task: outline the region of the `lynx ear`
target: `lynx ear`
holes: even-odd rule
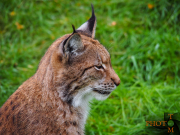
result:
[[[94,13],[94,8],[92,4],[91,3],[92,9],[92,15],[90,19],[79,27],[77,30],[78,31],[82,31],[82,32],[87,34],[88,35],[93,38],[95,37],[96,22],[96,17]]]
[[[83,50],[84,46],[81,39],[80,35],[77,33],[76,32],[74,27],[73,25],[73,30],[74,30],[72,34],[64,41],[63,50],[64,54],[68,57],[73,54],[77,55],[77,54]]]

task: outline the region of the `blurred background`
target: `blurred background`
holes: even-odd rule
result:
[[[107,49],[110,53],[113,67],[121,79],[121,84],[110,96],[106,101],[93,101],[91,107],[92,108],[86,124],[86,135],[146,135],[150,134],[145,130],[146,126],[146,120],[156,117],[163,118],[165,112],[176,113],[180,112],[180,0],[145,0],[141,1],[131,0],[110,0],[92,1],[86,0],[82,1],[46,0],[36,0],[32,1],[18,0],[1,0],[0,3],[0,107],[8,98],[21,84],[35,73],[41,58],[45,53],[48,47],[58,38],[65,34],[72,33],[72,23],[77,28],[91,17],[91,2],[94,6],[95,12],[97,19],[96,37]]]

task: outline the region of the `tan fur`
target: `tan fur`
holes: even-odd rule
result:
[[[84,47],[83,51],[76,56],[72,56],[70,59],[64,55],[61,49],[63,41],[71,35],[66,35],[56,40],[49,48],[43,58],[42,58],[37,71],[34,75],[22,84],[10,97],[4,104],[0,109],[0,135],[5,134],[19,134],[23,135],[30,134],[51,134],[58,135],[56,134],[67,135],[84,135],[84,125],[86,120],[86,116],[84,115],[83,106],[77,106],[73,105],[75,99],[74,98],[77,94],[83,92],[87,87],[91,86],[101,86],[105,90],[111,90],[115,88],[114,84],[119,85],[120,81],[118,77],[112,68],[109,54],[105,48],[96,40],[83,34],[79,34],[83,42]],[[97,70],[94,66],[102,65],[102,63],[105,67],[104,71],[103,69]],[[95,92],[89,92],[92,94],[97,93]],[[103,91],[102,88],[98,90]]]

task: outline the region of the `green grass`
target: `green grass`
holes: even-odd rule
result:
[[[175,113],[180,112],[180,2],[177,0],[145,0],[141,1],[129,0],[96,1],[90,2],[86,0],[79,2],[68,2],[55,0],[39,1],[1,0],[0,5],[0,95],[0,106],[4,103],[11,94],[27,79],[34,74],[38,66],[39,61],[49,46],[58,38],[65,34],[72,32],[71,23],[77,28],[89,18],[91,14],[91,9],[90,4],[93,2],[97,19],[96,38],[108,49],[111,54],[111,58],[113,67],[121,79],[121,84],[111,95],[106,101],[93,101],[91,111],[86,126],[86,135],[144,135],[148,134],[145,130],[146,124],[145,120],[148,118],[158,117],[163,118],[165,112]],[[25,28],[17,30],[17,22]],[[149,3],[155,6],[151,9],[147,8]],[[10,15],[12,11],[16,12],[14,16]],[[117,25],[111,25],[114,20]]]

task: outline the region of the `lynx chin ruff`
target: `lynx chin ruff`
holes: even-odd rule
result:
[[[29,134],[40,134],[80,135],[84,135],[84,127],[87,117],[89,109],[88,102],[93,98],[100,100],[106,99],[109,95],[120,83],[120,79],[114,71],[111,65],[110,56],[107,50],[95,38],[96,19],[92,5],[92,17],[86,22],[80,26],[76,31],[73,25],[73,33],[65,35],[54,42],[49,48],[41,60],[37,72],[20,86],[9,98],[0,109],[0,134],[24,135]]]

